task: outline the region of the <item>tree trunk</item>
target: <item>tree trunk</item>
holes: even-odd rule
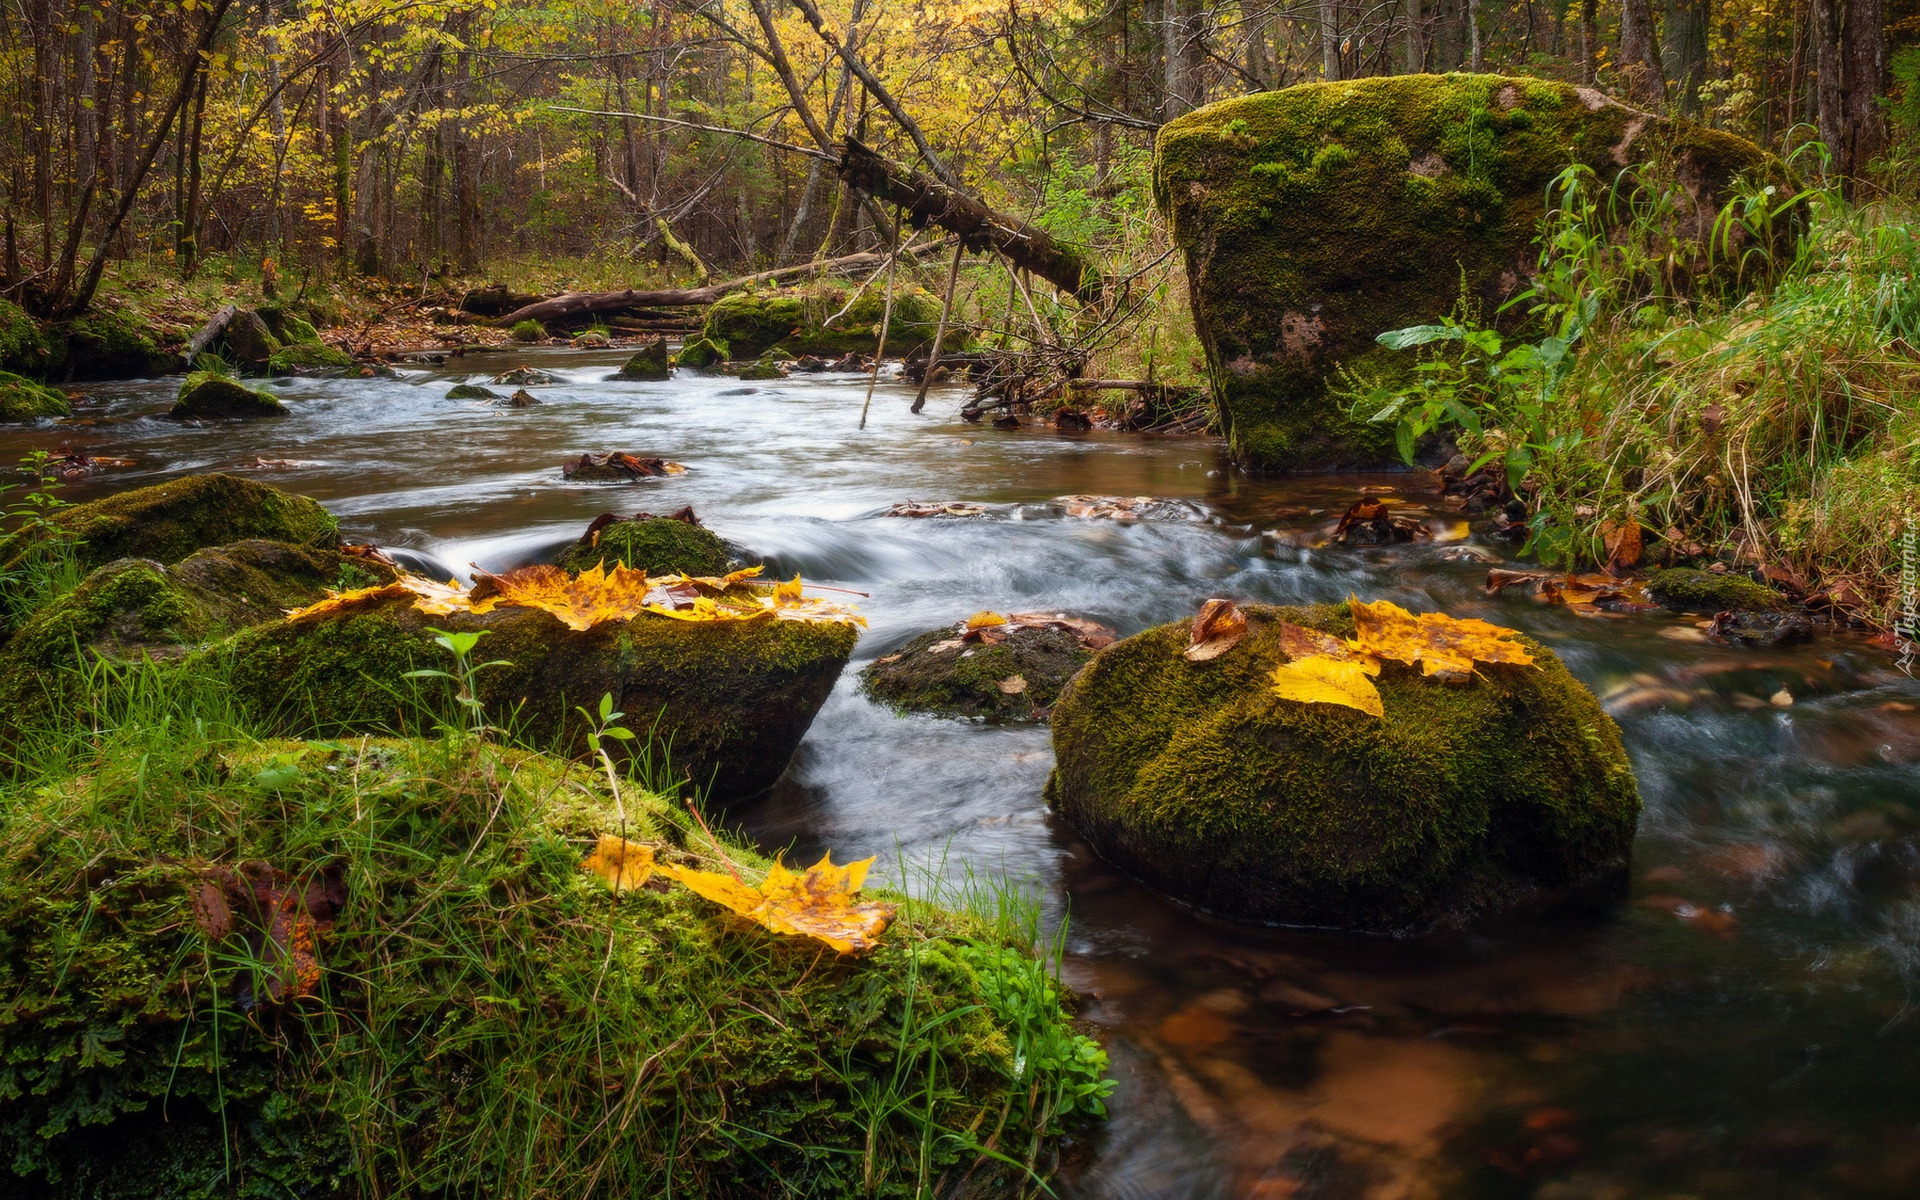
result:
[[[1424,52],[1425,24],[1421,0],[1405,0],[1406,9],[1405,48],[1406,72],[1410,74],[1422,73],[1425,69]]]
[[[1318,0],[1319,35],[1323,80],[1334,81],[1341,78],[1340,38],[1338,28],[1339,15],[1338,0]]]
[[[1481,25],[1481,0],[1466,0],[1466,19],[1469,42],[1469,67],[1472,72],[1483,72],[1485,68],[1484,43]],[[1626,0],[1629,4],[1635,0]]]
[[[1851,194],[1870,164],[1885,148],[1887,132],[1879,100],[1886,90],[1885,0],[1813,0],[1816,77],[1815,93],[1818,129],[1832,156],[1832,169],[1846,181]]]
[[[1665,108],[1665,80],[1656,46],[1651,0],[1622,0],[1620,71],[1630,103],[1656,111]]]
[[[1580,25],[1581,55],[1581,77],[1583,85],[1592,86],[1597,82],[1598,37],[1597,26],[1597,0],[1581,0]]]
[[[1674,82],[1679,110],[1689,117],[1697,116],[1701,108],[1700,90],[1705,81],[1708,58],[1708,35],[1711,16],[1711,0],[1667,0],[1662,29],[1662,58],[1666,77]]]

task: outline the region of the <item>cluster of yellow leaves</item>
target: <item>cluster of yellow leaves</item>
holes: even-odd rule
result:
[[[604,563],[572,576],[557,566],[532,564],[497,576],[484,573],[472,590],[399,572],[392,583],[342,592],[330,592],[321,601],[287,613],[289,621],[307,619],[381,600],[411,596],[416,610],[433,616],[465,611],[481,615],[500,607],[528,607],[547,612],[574,631],[584,631],[607,621],[630,620],[644,613],[688,621],[734,621],[767,619],[867,623],[852,606],[804,595],[800,576],[767,589],[742,588],[761,573],[758,565],[720,577],[670,575],[650,582],[644,571],[615,564],[609,571]]]
[[[1415,615],[1388,601],[1369,603],[1350,599],[1356,635],[1350,642],[1287,622],[1280,627],[1280,648],[1289,658],[1272,673],[1272,691],[1278,697],[1299,702],[1333,704],[1353,708],[1375,717],[1384,717],[1383,703],[1374,682],[1385,659],[1420,666],[1424,676],[1459,679],[1474,672],[1476,663],[1532,664],[1534,660],[1526,649],[1511,639],[1513,631],[1480,620],[1455,618],[1437,612]]]
[[[656,861],[654,847],[610,835],[602,835],[593,853],[583,860],[582,868],[601,877],[616,892],[642,887],[654,873],[676,880],[695,893],[779,934],[814,938],[844,954],[857,954],[872,950],[894,914],[894,906],[878,902],[858,902],[853,898],[863,885],[873,858],[835,867],[829,853],[806,871],[797,873],[776,862],[759,885],[748,885],[735,874],[704,871]]]

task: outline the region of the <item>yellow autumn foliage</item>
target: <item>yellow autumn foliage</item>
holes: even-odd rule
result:
[[[1284,622],[1279,629],[1279,647],[1289,660],[1275,668],[1271,678],[1272,692],[1280,698],[1297,702],[1332,704],[1353,708],[1375,717],[1384,717],[1383,701],[1372,679],[1378,676],[1384,659],[1420,665],[1425,676],[1463,677],[1474,672],[1476,661],[1532,665],[1535,660],[1523,646],[1511,640],[1514,631],[1475,619],[1450,617],[1439,613],[1413,614],[1388,601],[1366,602],[1350,598],[1357,636],[1349,642],[1319,631]]]
[[[894,915],[895,907],[886,903],[854,901],[874,858],[834,867],[829,853],[805,871],[797,873],[775,862],[760,885],[751,886],[731,874],[664,865],[658,868],[698,894],[776,933],[815,938],[843,954],[858,954],[872,949]]]

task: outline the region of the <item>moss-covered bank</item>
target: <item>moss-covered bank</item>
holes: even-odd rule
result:
[[[1052,715],[1056,765],[1047,798],[1106,859],[1173,896],[1229,919],[1402,934],[1462,928],[1480,917],[1579,896],[1607,895],[1623,882],[1641,801],[1614,723],[1549,650],[1523,638],[1540,667],[1483,664],[1466,685],[1447,685],[1389,661],[1377,681],[1385,718],[1338,706],[1277,699],[1268,688],[1282,619],[1350,637],[1354,629],[1345,608],[1287,609],[1248,607],[1249,635],[1213,662],[1191,663],[1181,655],[1191,631],[1184,621],[1155,628],[1106,648],[1067,688]]]
[[[734,362],[758,359],[777,347],[792,354],[874,354],[884,310],[884,291],[868,287],[830,329],[823,323],[847,306],[850,292],[836,285],[818,284],[805,287],[731,293],[709,306],[700,338],[722,348]],[[895,291],[887,345],[902,353],[933,338],[941,307],[937,299],[918,287],[900,287]],[[707,365],[688,356],[695,344],[690,342],[679,361],[688,367]]]
[[[1168,122],[1157,135],[1155,194],[1186,257],[1193,308],[1216,396],[1238,462],[1259,469],[1313,469],[1394,461],[1393,426],[1353,420],[1326,386],[1338,366],[1389,368],[1373,340],[1381,332],[1436,320],[1454,309],[1464,288],[1488,315],[1528,284],[1548,183],[1572,162],[1590,167],[1605,184],[1630,165],[1659,160],[1693,199],[1693,210],[1678,216],[1682,234],[1703,240],[1736,175],[1771,166],[1762,150],[1739,137],[1629,110],[1595,91],[1546,80],[1458,74],[1389,77],[1299,86],[1213,104]]]
[[[23,421],[71,415],[71,407],[66,396],[56,389],[38,384],[22,376],[10,372],[0,371],[0,421]]]
[[[583,707],[609,693],[638,730],[653,730],[683,775],[722,800],[764,792],[780,776],[852,652],[858,634],[847,624],[780,621],[695,623],[654,616],[603,623],[583,632],[571,631],[544,611],[507,607],[485,614],[423,615],[402,597],[295,622],[278,621],[243,632],[206,653],[231,660],[233,693],[260,720],[288,732],[331,734],[421,728],[424,716],[407,673],[444,657],[429,630],[487,631],[476,654],[512,664],[481,675],[480,700],[527,745],[584,749]]]
[[[64,773],[9,791],[0,844],[0,1193],[60,1200],[415,1196],[915,1196],[974,1171],[975,1195],[1002,1194],[1011,1171],[982,1151],[1003,1120],[994,1148],[1047,1167],[1060,1126],[1059,1103],[1098,1077],[1104,1057],[1074,1032],[1043,969],[984,924],[922,905],[908,907],[869,957],[855,960],[742,923],[679,886],[612,895],[581,863],[599,835],[618,832],[659,846],[662,858],[719,870],[715,847],[677,806],[627,785],[618,807],[595,771],[466,742],[268,743],[203,732],[122,728]],[[766,862],[737,844],[723,850],[751,880]]]
[[[209,474],[190,476],[55,511],[51,524],[76,541],[75,553],[84,567],[95,567],[120,558],[144,558],[172,564],[201,549],[256,538],[314,547],[332,547],[339,542],[335,519],[316,501],[233,475]],[[12,560],[22,551],[21,534],[0,543],[0,560]]]

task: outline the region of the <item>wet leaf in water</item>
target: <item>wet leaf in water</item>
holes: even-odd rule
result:
[[[976,517],[985,515],[986,510],[982,506],[961,502],[917,502],[909,501],[892,505],[881,515],[885,517],[916,518],[941,517]]]
[[[643,887],[654,870],[654,848],[649,845],[628,840],[615,835],[604,834],[599,837],[595,850],[582,861],[582,869],[600,876],[616,892]]]
[[[834,867],[829,852],[805,872],[795,873],[776,861],[758,888],[728,874],[662,865],[659,869],[698,894],[776,933],[814,938],[847,955],[871,950],[895,913],[893,904],[854,901],[874,858]]]
[[[1182,652],[1187,661],[1202,662],[1211,661],[1240,643],[1249,631],[1245,615],[1229,600],[1214,598],[1206,601],[1192,623],[1189,646]]]

